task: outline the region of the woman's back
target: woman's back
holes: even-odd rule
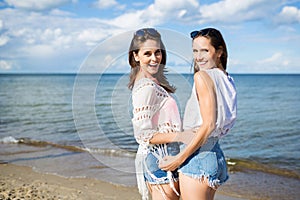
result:
[[[234,125],[237,113],[237,98],[235,85],[233,79],[229,76],[225,75],[224,72],[216,68],[212,68],[214,69],[209,69],[205,70],[215,84],[215,89],[217,101],[217,113],[216,128],[214,132],[209,136],[214,137],[220,137],[225,135]],[[184,115],[183,124],[183,129],[192,129],[201,126],[202,122],[202,116],[201,118],[199,103],[197,97],[195,85],[194,84],[191,96],[187,103]]]

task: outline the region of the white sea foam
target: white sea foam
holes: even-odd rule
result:
[[[8,137],[3,137],[5,138],[0,139],[0,143],[7,143],[5,144],[14,143],[18,143],[19,141],[13,137],[11,136],[6,136]]]

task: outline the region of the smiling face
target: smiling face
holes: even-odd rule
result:
[[[209,38],[203,36],[199,36],[193,40],[192,49],[193,47],[193,56],[195,64],[195,68],[196,67],[199,69],[210,69],[216,67],[220,61],[220,56],[221,58],[222,51],[218,50],[218,52],[211,44],[210,39],[207,39]]]
[[[145,77],[153,77],[158,72],[162,58],[162,53],[160,48],[160,43],[154,40],[150,39],[148,39],[141,45],[139,51],[136,53],[134,53],[134,57],[136,62],[139,62],[141,74],[142,72]]]

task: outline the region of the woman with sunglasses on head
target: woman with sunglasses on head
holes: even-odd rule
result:
[[[165,170],[173,170],[178,168],[179,176],[180,189],[183,200],[210,200],[214,199],[216,189],[228,179],[226,161],[222,150],[218,142],[233,126],[236,120],[237,108],[237,99],[235,85],[233,80],[226,71],[227,63],[227,50],[225,42],[220,32],[213,28],[206,28],[206,29],[191,32],[193,54],[194,66],[194,84],[191,96],[187,103],[183,123],[183,130],[194,130],[194,136],[188,144],[181,145],[183,150],[177,155],[165,157],[159,166]]]
[[[128,86],[132,91],[133,118],[132,120],[135,138],[139,145],[138,151],[136,157],[136,166],[137,180],[139,191],[142,195],[143,199],[148,199],[148,191],[150,191],[153,200],[179,200],[178,174],[175,169],[171,171],[165,171],[160,169],[158,165],[160,160],[165,156],[170,155],[176,155],[180,151],[178,142],[172,142],[176,132],[181,131],[181,120],[178,108],[176,102],[171,94],[175,92],[175,88],[169,84],[165,76],[166,51],[160,35],[154,28],[145,28],[135,32],[130,45],[128,58],[131,67],[130,80]]]

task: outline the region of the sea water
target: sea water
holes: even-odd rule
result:
[[[70,177],[91,177],[114,183],[128,185],[136,185],[134,170],[134,157],[138,146],[134,139],[131,121],[132,113],[131,94],[127,86],[129,74],[0,74],[0,162],[31,166],[38,171],[57,174]],[[233,74],[238,94],[238,118],[234,127],[227,136],[221,139],[220,144],[223,149],[231,170],[239,170],[248,169],[300,179],[300,155],[299,151],[300,129],[300,75],[294,74],[271,75],[255,74]],[[189,74],[169,74],[168,79],[177,89],[175,96],[183,116],[185,104],[190,94],[194,77]]]

